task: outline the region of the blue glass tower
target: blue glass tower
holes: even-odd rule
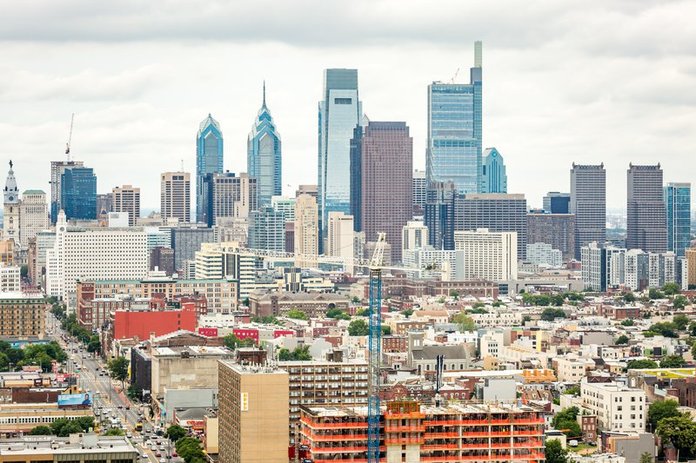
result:
[[[487,148],[483,156],[482,165],[481,193],[507,193],[507,180],[506,169],[503,158],[500,154],[497,149],[493,148]]]
[[[250,177],[256,178],[258,200],[258,207],[266,207],[271,205],[271,196],[282,194],[282,173],[281,140],[266,103],[265,81],[263,87],[263,102],[248,138],[247,155],[247,169]]]
[[[672,251],[680,257],[685,255],[685,249],[689,247],[690,243],[690,230],[691,220],[690,216],[691,204],[691,183],[669,183],[664,188],[664,197],[666,209],[668,236],[668,250]]]
[[[362,115],[362,107],[358,93],[358,75],[356,69],[327,69],[324,73],[324,90],[323,97],[318,106],[318,135],[319,139],[318,166],[318,200],[320,237],[319,241],[320,253],[323,246],[323,231],[327,223],[328,211],[338,211],[350,215],[350,143],[355,127],[360,123]]]
[[[205,120],[201,122],[197,136],[196,144],[197,148],[196,155],[196,222],[207,223],[208,200],[207,195],[207,188],[204,181],[207,174],[214,173],[219,173],[223,171],[223,138],[219,123],[209,114]]]
[[[475,65],[470,70],[470,84],[464,84],[435,82],[428,87],[428,135],[426,153],[426,175],[428,183],[439,181],[452,181],[459,193],[476,193],[482,191],[481,179],[482,163],[482,65],[481,42],[475,42]]]
[[[92,168],[80,167],[72,167],[64,170],[61,177],[61,204],[67,219],[90,220],[96,220],[97,178]]]

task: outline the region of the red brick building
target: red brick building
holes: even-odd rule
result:
[[[130,311],[122,310],[114,312],[114,339],[127,339],[136,337],[141,340],[148,339],[153,332],[155,336],[160,336],[180,330],[185,330],[195,332],[197,324],[197,316],[194,303],[184,303],[181,309],[167,310]]]

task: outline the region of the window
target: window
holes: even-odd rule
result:
[[[352,104],[352,98],[335,98],[334,101],[335,104]]]

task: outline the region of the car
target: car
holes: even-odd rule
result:
[[[160,457],[163,455],[158,451],[156,453],[155,451],[155,456],[159,458]]]
[[[157,447],[154,445],[153,444],[150,448],[150,449],[152,452],[156,452],[157,451]]]
[[[164,444],[161,443],[159,447],[160,451],[165,451],[165,447]]]
[[[172,451],[171,456],[174,457],[178,457],[178,453],[177,455],[176,451]]]
[[[130,410],[130,406],[128,405],[126,405],[125,408],[126,410]]]
[[[128,432],[127,431],[126,436],[127,438],[131,438],[133,437],[132,433]]]
[[[164,458],[160,458],[159,462],[162,463],[166,463],[166,459]]]

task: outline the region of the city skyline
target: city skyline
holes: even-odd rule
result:
[[[472,58],[471,43],[481,38],[486,48],[483,147],[496,146],[506,158],[509,192],[526,194],[530,206],[538,207],[546,191],[567,191],[567,171],[572,163],[606,165],[608,208],[625,208],[625,165],[662,162],[666,182],[686,182],[696,175],[696,167],[684,162],[695,140],[690,116],[696,103],[688,97],[694,78],[689,36],[681,36],[679,24],[688,16],[680,6],[647,4],[630,6],[596,4],[594,8],[566,9],[548,2],[523,13],[524,22],[504,8],[478,4],[467,5],[467,14],[445,19],[416,4],[399,21],[387,22],[380,30],[372,20],[341,14],[333,37],[310,31],[297,35],[278,25],[257,32],[247,25],[232,33],[219,21],[235,16],[233,6],[214,19],[205,12],[190,12],[179,33],[167,19],[158,30],[122,27],[124,13],[104,9],[107,24],[100,30],[89,29],[79,16],[63,22],[42,23],[56,7],[45,3],[43,12],[0,7],[9,24],[19,24],[33,11],[32,26],[25,31],[8,26],[0,35],[7,59],[3,83],[9,91],[0,95],[4,123],[0,128],[0,151],[15,160],[22,187],[48,190],[48,170],[21,168],[64,159],[63,149],[68,133],[71,111],[76,113],[72,155],[95,169],[101,194],[127,182],[142,188],[142,209],[158,209],[159,173],[181,169],[195,175],[193,133],[198,122],[210,112],[219,120],[229,148],[224,168],[234,172],[246,172],[244,149],[250,119],[258,110],[258,87],[265,78],[270,83],[275,119],[283,134],[284,194],[290,193],[299,184],[316,183],[316,170],[304,168],[317,153],[316,103],[321,97],[322,71],[331,67],[358,68],[364,112],[373,120],[403,120],[410,126],[414,142],[414,167],[424,170],[427,117],[427,86],[434,81],[448,82],[461,67],[457,81],[466,83]],[[202,72],[199,65],[222,53],[235,64],[211,63],[212,72]],[[343,7],[322,5],[308,26]],[[673,154],[664,160],[655,154],[655,146]],[[485,26],[492,19],[506,31]],[[142,168],[124,171],[121,166],[137,164]],[[454,17],[465,17],[465,22],[454,25]],[[640,15],[642,21],[620,21]],[[453,2],[452,11],[464,8]],[[604,21],[617,21],[610,29]]]

